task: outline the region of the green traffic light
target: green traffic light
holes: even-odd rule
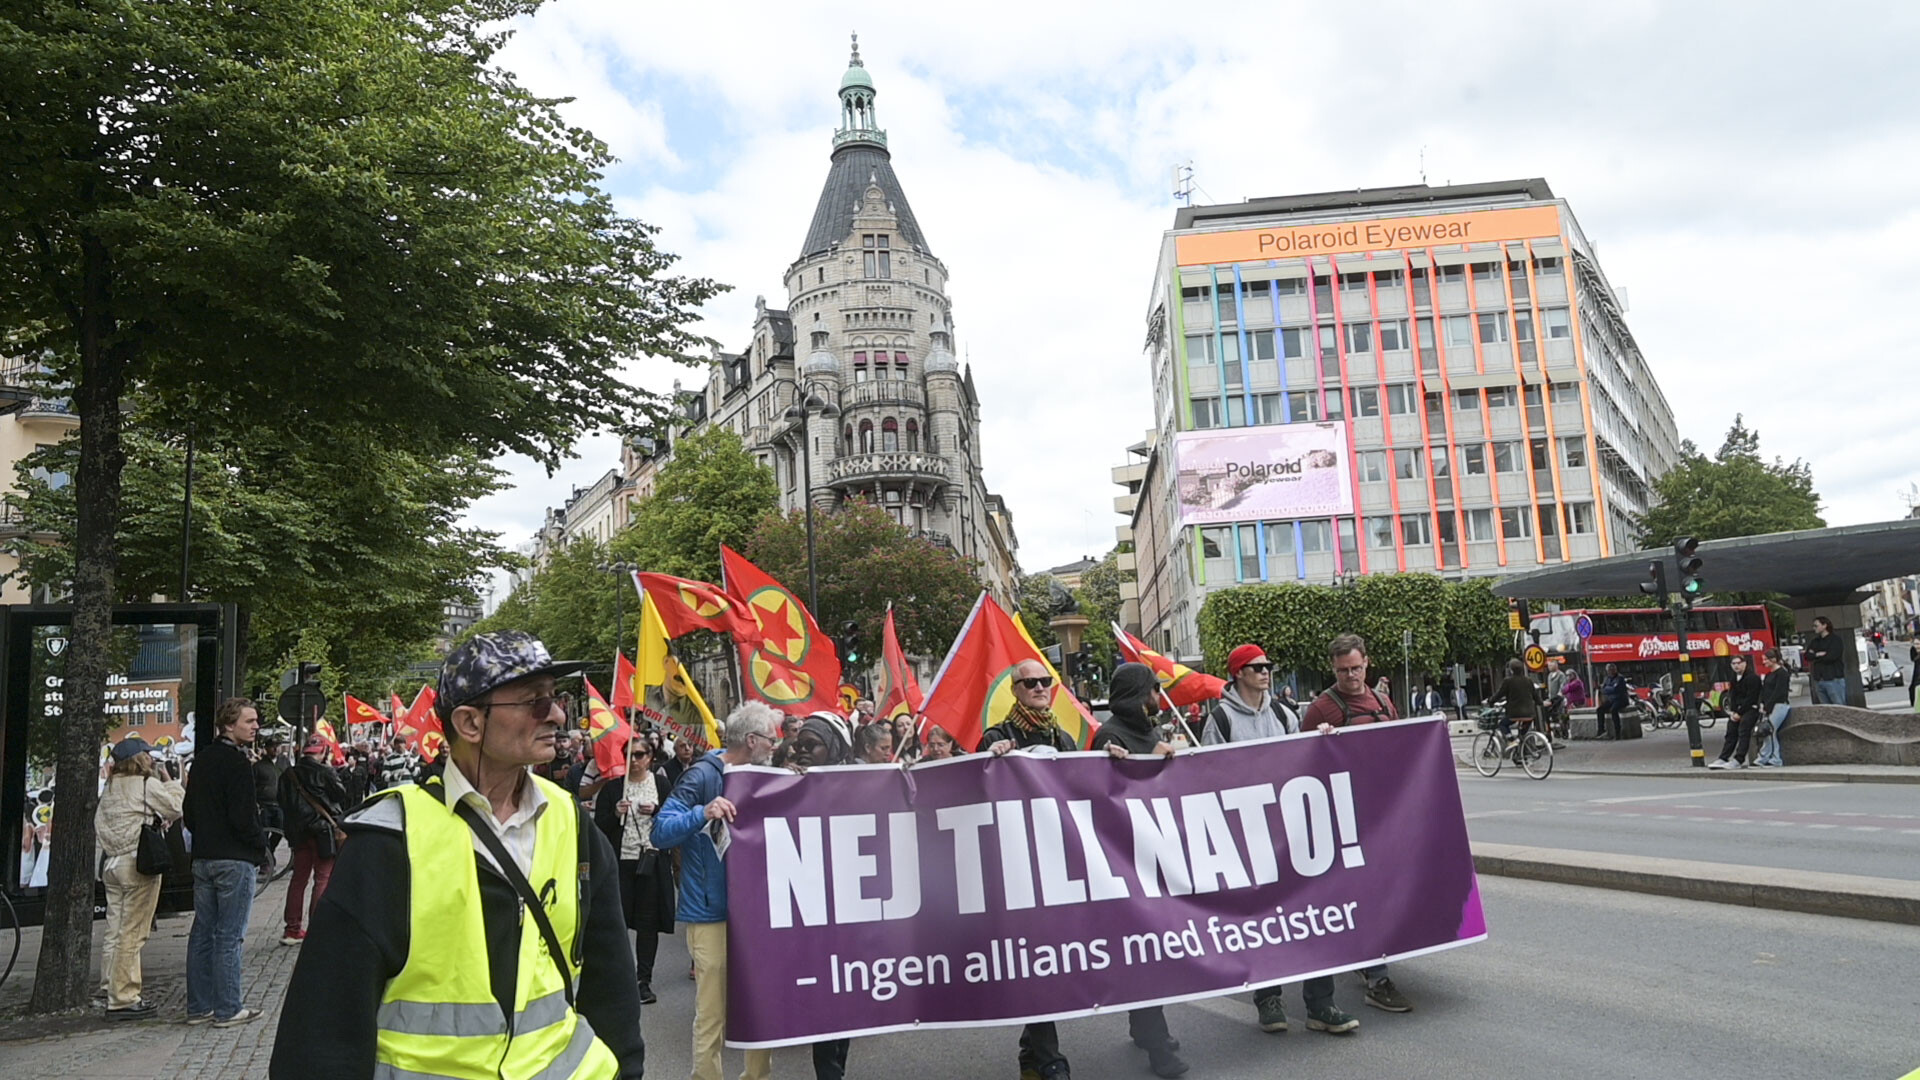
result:
[[[1698,595],[1703,591],[1704,585],[1704,581],[1698,577],[1689,578],[1683,583],[1682,590],[1689,595]]]

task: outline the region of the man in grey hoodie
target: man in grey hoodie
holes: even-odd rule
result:
[[[1270,695],[1272,664],[1258,645],[1243,644],[1230,652],[1227,667],[1230,683],[1212,707],[1202,740],[1204,745],[1217,745],[1294,734],[1300,730],[1300,717]],[[1360,1021],[1336,1007],[1333,1001],[1334,979],[1326,975],[1304,982],[1308,1029],[1343,1035],[1357,1029]],[[1270,1033],[1285,1032],[1289,1026],[1282,999],[1283,985],[1276,984],[1255,989],[1254,1000],[1262,1030]]]

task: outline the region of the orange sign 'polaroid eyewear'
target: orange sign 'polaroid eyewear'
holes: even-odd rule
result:
[[[1188,234],[1176,238],[1176,262],[1182,266],[1233,263],[1324,254],[1356,253],[1560,236],[1560,222],[1556,206],[1534,206],[1512,209],[1338,222],[1288,227]]]

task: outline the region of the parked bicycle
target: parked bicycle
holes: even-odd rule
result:
[[[1480,731],[1473,740],[1471,754],[1474,766],[1481,775],[1491,778],[1496,776],[1509,760],[1535,779],[1544,779],[1551,773],[1553,762],[1553,746],[1551,740],[1529,722],[1523,722],[1516,733],[1509,735],[1501,731],[1501,724],[1507,721],[1505,710],[1498,707],[1487,707],[1476,711],[1475,719]]]

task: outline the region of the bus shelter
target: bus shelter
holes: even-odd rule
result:
[[[1865,689],[1860,673],[1862,661],[1855,632],[1864,625],[1861,603],[1867,599],[1863,586],[1920,571],[1920,517],[1895,521],[1702,542],[1696,553],[1703,562],[1700,573],[1710,592],[1769,592],[1783,594],[1801,632],[1809,631],[1813,617],[1829,618],[1844,649],[1848,704],[1865,707]],[[1649,562],[1667,562],[1670,581],[1674,581],[1671,547],[1546,568],[1505,578],[1494,587],[1496,594],[1513,599],[1568,599],[1638,595],[1640,582],[1649,581]]]

